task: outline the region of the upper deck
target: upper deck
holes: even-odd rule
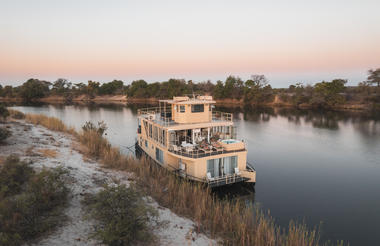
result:
[[[196,128],[200,126],[205,126],[209,127],[227,125],[233,125],[232,120],[232,114],[218,111],[213,111],[213,105],[215,103],[210,96],[199,96],[194,98],[184,97],[174,97],[173,100],[159,100],[160,105],[158,107],[139,109],[137,115],[155,123],[175,130]]]

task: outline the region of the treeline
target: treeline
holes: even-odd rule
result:
[[[159,99],[191,94],[204,94],[211,95],[216,99],[224,100],[231,99],[247,104],[285,104],[297,106],[306,105],[317,107],[332,107],[345,103],[372,104],[376,105],[380,104],[380,68],[373,70],[369,70],[367,80],[359,83],[358,86],[346,87],[347,80],[341,79],[335,79],[331,81],[324,81],[311,85],[305,85],[302,83],[297,83],[286,88],[272,88],[268,81],[264,75],[252,75],[249,79],[245,81],[236,76],[228,76],[225,81],[217,81],[215,84],[210,81],[200,82],[196,83],[191,80],[177,79],[169,79],[169,81],[149,83],[143,80],[137,80],[126,86],[122,80],[116,80],[103,84],[91,80],[86,83],[72,83],[65,79],[59,79],[54,82],[45,81],[36,79],[30,79],[21,85],[16,87],[8,86],[0,87],[0,97],[19,97],[26,101],[30,101],[49,96],[63,96],[68,102],[77,96],[85,95],[90,99],[96,96],[109,95],[125,95],[129,98],[136,98],[140,99],[153,98]]]

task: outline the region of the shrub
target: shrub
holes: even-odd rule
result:
[[[153,242],[155,238],[151,227],[155,219],[158,215],[157,211],[143,200],[143,196],[136,188],[132,187],[127,188],[125,185],[120,185],[116,186],[106,186],[104,190],[94,195],[88,195],[84,202],[88,207],[89,215],[100,223],[96,228],[93,236],[108,245],[133,245],[144,242],[144,243]]]
[[[7,129],[2,127],[0,127],[0,142],[4,141],[6,139],[11,136],[11,132]]]
[[[19,245],[31,239],[35,238],[57,226],[63,219],[62,208],[67,202],[68,189],[65,184],[65,175],[66,171],[60,168],[45,170],[45,169],[38,173],[34,172],[31,167],[14,156],[9,156],[0,170],[0,176],[2,196],[0,198],[0,245]]]
[[[29,179],[34,173],[33,169],[25,162],[21,162],[17,156],[11,155],[5,160],[4,164],[0,170],[0,199],[7,196],[16,194],[21,192],[22,187]]]
[[[89,131],[93,131],[97,132],[101,137],[103,134],[107,129],[107,127],[103,120],[97,123],[98,125],[99,126],[95,126],[92,122],[88,121],[82,126],[82,130],[86,132]]]
[[[8,110],[4,105],[0,104],[0,117],[4,118],[2,119],[4,120],[9,116],[9,112]]]

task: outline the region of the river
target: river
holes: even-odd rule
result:
[[[257,173],[257,181],[254,195],[243,198],[252,200],[264,209],[269,210],[278,224],[286,226],[290,220],[305,221],[310,228],[321,225],[322,239],[349,241],[350,245],[375,245],[380,244],[380,113],[316,111],[280,108],[216,108],[233,113],[239,139],[244,139],[247,145],[249,162],[253,163]],[[85,121],[103,121],[108,125],[107,136],[111,143],[127,151],[126,147],[134,145],[137,126],[137,109],[144,106],[135,105],[50,105],[14,106],[19,110],[26,113],[40,113],[60,118],[68,125],[80,128]]]

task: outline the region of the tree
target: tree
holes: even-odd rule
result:
[[[241,98],[243,94],[244,83],[239,77],[231,76],[233,75],[229,76],[228,76],[225,82],[224,87],[224,97],[240,99]]]
[[[221,99],[225,97],[224,92],[224,85],[222,81],[218,80],[213,93],[214,98],[219,99]]]
[[[53,93],[57,94],[58,95],[62,95],[67,92],[72,88],[72,83],[67,80],[68,79],[58,78],[53,84],[52,89]]]
[[[127,93],[128,97],[135,97],[140,98],[147,97],[148,95],[146,91],[147,85],[148,85],[146,81],[142,80],[135,80],[137,81],[133,81],[129,88]]]
[[[380,68],[379,68],[375,70],[370,69],[369,72],[368,70],[369,75],[367,79],[371,84],[377,84],[378,87],[380,87]]]
[[[2,91],[2,96],[5,97],[12,97],[13,95],[13,87],[9,85],[6,86],[5,85]]]
[[[39,79],[30,79],[24,83],[21,87],[20,96],[26,101],[30,101],[33,99],[41,98],[45,96],[49,93],[49,87],[51,84],[50,82],[38,80]]]
[[[119,80],[113,80],[112,82],[104,83],[100,86],[99,90],[99,94],[104,95],[108,95],[117,94],[117,93],[121,94],[123,93],[123,89],[124,85],[123,81]]]
[[[314,88],[314,92],[312,100],[312,103],[317,106],[334,106],[334,105],[343,103],[346,99],[340,94],[344,91],[347,80],[340,79],[336,79],[330,82],[325,82],[325,81],[315,84]]]
[[[264,75],[252,75],[250,79],[245,82],[244,95],[244,101],[247,103],[253,103],[258,104],[272,100],[273,92],[271,87],[268,83],[268,81]]]
[[[100,82],[96,82],[96,81],[89,80],[87,86],[87,95],[90,95],[88,96],[93,97],[98,94],[98,93],[100,86]]]

